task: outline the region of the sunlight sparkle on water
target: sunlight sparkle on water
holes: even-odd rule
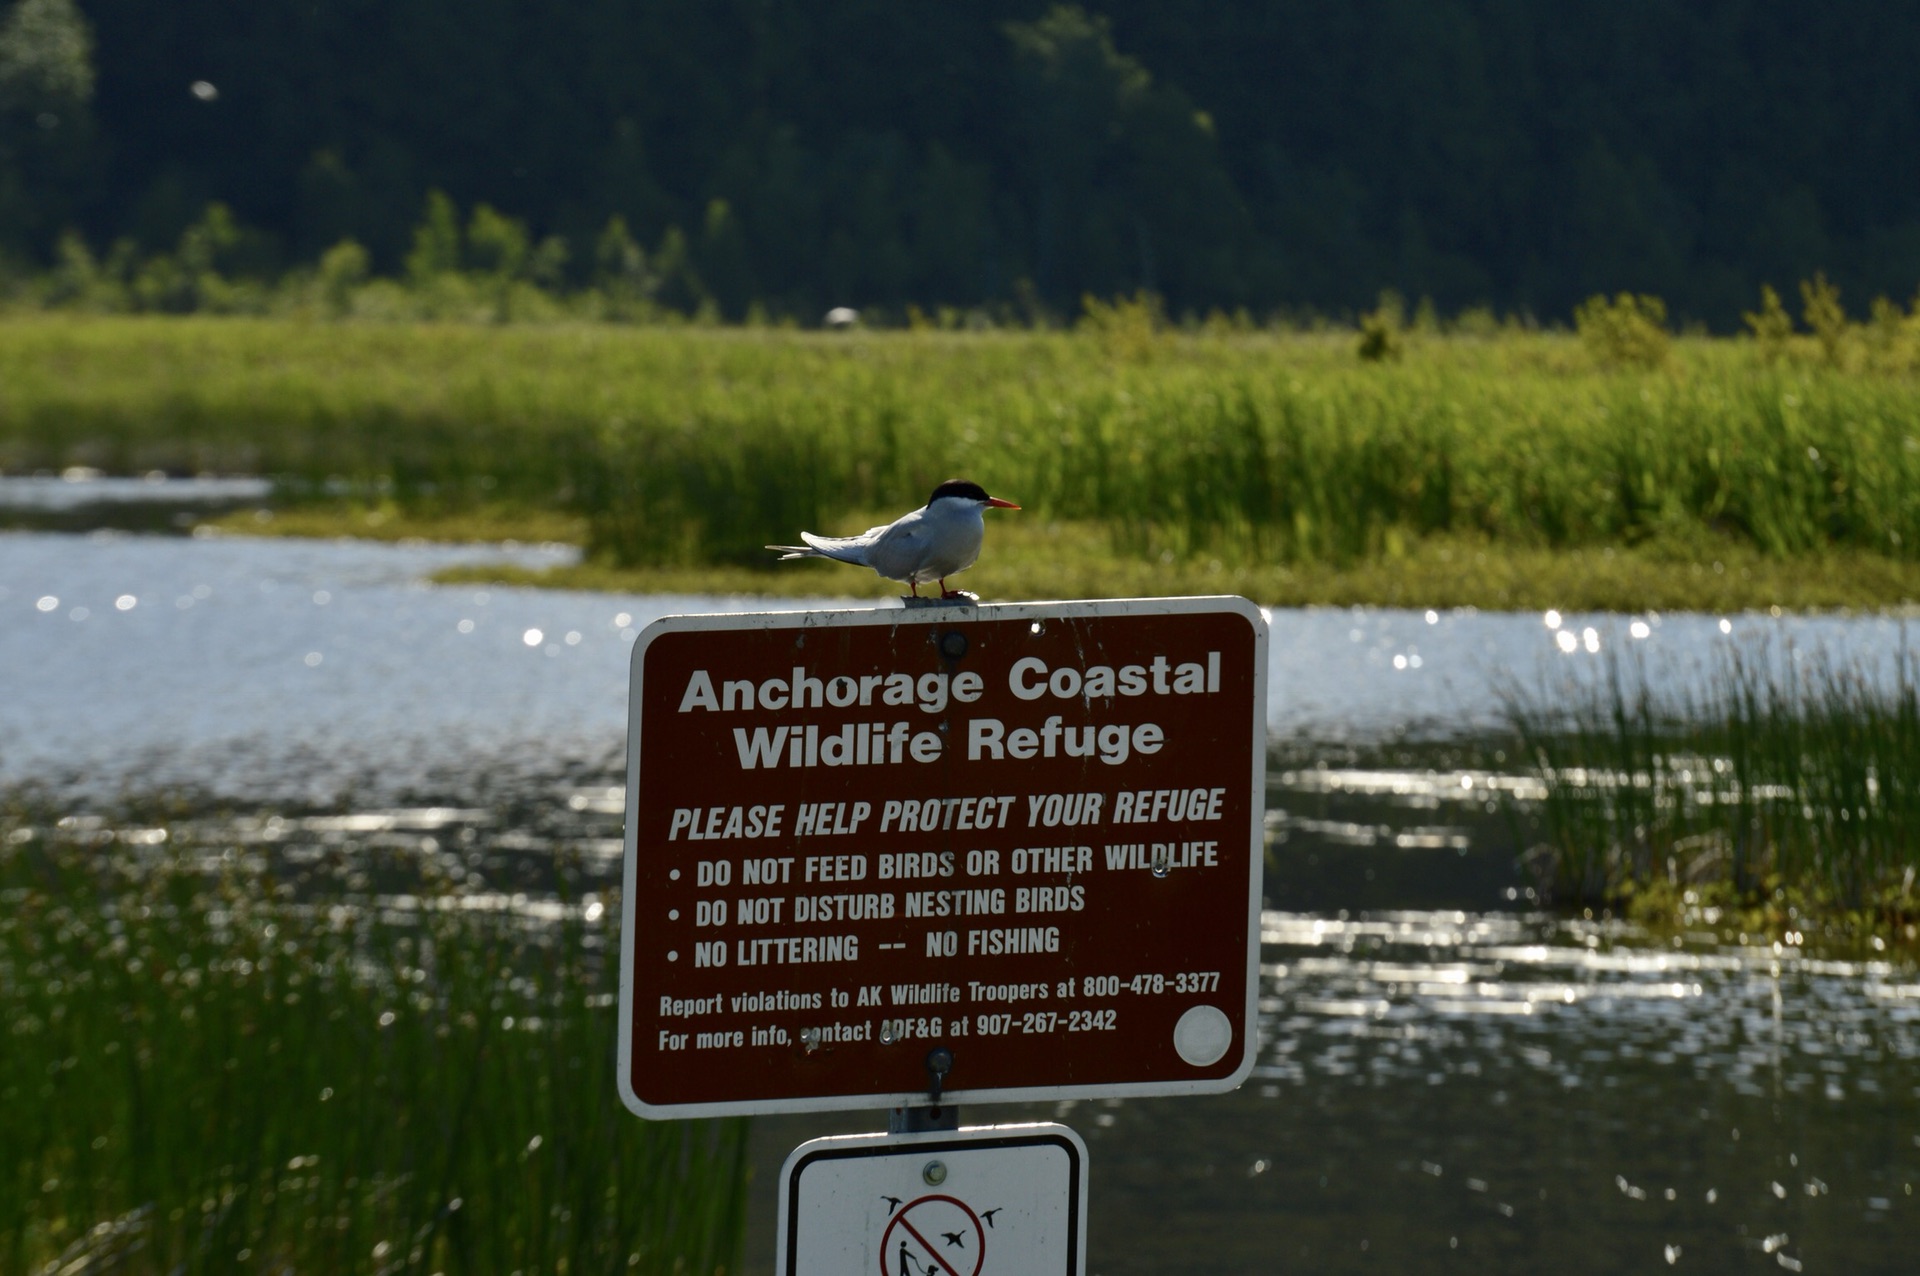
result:
[[[544,632],[538,628],[529,628],[522,634],[522,642],[529,647],[539,647],[544,640]]]

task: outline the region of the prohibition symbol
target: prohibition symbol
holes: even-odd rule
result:
[[[883,1276],[979,1276],[984,1262],[985,1230],[978,1215],[962,1201],[947,1195],[927,1195],[909,1202],[897,1209],[882,1235],[880,1269]]]

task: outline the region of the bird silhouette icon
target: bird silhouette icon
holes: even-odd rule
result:
[[[889,1217],[902,1203],[902,1198],[893,1197],[882,1193],[880,1198],[889,1203]]]
[[[958,1232],[943,1232],[942,1235],[950,1247],[955,1247],[964,1248],[964,1237],[962,1233]]]
[[[994,1209],[981,1212],[979,1217],[986,1223],[989,1228],[994,1227],[994,1215],[1002,1211],[1003,1207],[995,1207]]]

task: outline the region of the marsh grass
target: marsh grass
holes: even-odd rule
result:
[[[947,476],[965,473],[1050,521],[1099,527],[1107,553],[1134,560],[1309,568],[1390,562],[1447,537],[1533,550],[1663,547],[1670,555],[1725,541],[1782,561],[1834,551],[1920,562],[1920,379],[1762,355],[1756,342],[1679,338],[1658,368],[1600,367],[1571,335],[1409,336],[1400,360],[1361,362],[1347,333],[1160,333],[1144,353],[1089,332],[854,332],[306,323],[264,320],[41,317],[0,321],[0,466],[245,471],[276,475],[288,502],[391,504],[411,517],[442,518],[492,506],[584,518],[589,556],[608,567],[762,566],[762,546],[806,529],[841,529],[857,511],[901,512]]]
[[[312,501],[276,508],[241,509],[197,523],[209,533],[259,537],[338,538],[391,542],[585,544],[587,531],[585,519],[560,509],[484,504],[458,509],[426,510],[404,507],[391,500],[365,501]]]
[[[746,1141],[743,1123],[644,1123],[622,1110],[615,1093],[612,942],[591,908],[535,907],[448,892],[295,898],[247,854],[174,844],[154,829],[114,835],[7,820],[0,854],[0,1147],[0,1269],[12,1272],[711,1272],[734,1269],[742,1236]]]
[[[1642,665],[1615,655],[1603,683],[1567,700],[1509,697],[1509,717],[1547,790],[1541,813],[1546,839],[1534,852],[1540,882],[1563,906],[1639,903],[1652,912],[1726,912],[1763,931],[1812,926],[1912,941],[1920,914],[1920,667],[1903,641],[1891,671],[1842,665],[1823,655],[1770,646],[1726,647],[1717,657],[1704,690],[1671,702],[1655,697]]]
[[[1548,549],[1441,535],[1412,543],[1399,554],[1346,563],[1264,563],[1200,557],[1116,555],[1107,529],[1094,523],[1056,523],[1022,514],[993,517],[980,564],[949,582],[990,601],[1239,594],[1272,606],[1371,605],[1499,610],[1735,611],[1767,607],[1795,611],[1877,607],[1920,596],[1920,564],[1845,549],[1781,560],[1723,538],[1680,556],[1667,546]],[[867,570],[817,561],[785,563],[772,570],[739,565],[624,567],[593,560],[544,570],[481,562],[444,569],[434,576],[441,583],[480,583],[652,594],[892,598],[905,590]],[[871,522],[856,518],[834,524],[855,531]]]

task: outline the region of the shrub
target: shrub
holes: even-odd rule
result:
[[[1151,358],[1162,341],[1167,324],[1162,299],[1156,294],[1141,289],[1130,298],[1122,296],[1106,303],[1088,293],[1082,298],[1083,314],[1077,326],[1081,331],[1096,334],[1111,356],[1120,362],[1136,362]]]
[[[1399,360],[1404,352],[1402,334],[1405,328],[1405,309],[1403,299],[1395,292],[1389,290],[1381,292],[1376,308],[1361,317],[1361,338],[1356,352],[1363,361],[1376,362]]]
[[[1666,305],[1659,297],[1622,292],[1610,303],[1602,294],[1590,298],[1575,310],[1576,329],[1589,351],[1602,366],[1645,368],[1661,367],[1668,358],[1670,346]]]
[[[1760,311],[1744,313],[1743,319],[1759,346],[1763,357],[1770,362],[1778,360],[1785,352],[1793,332],[1793,322],[1776,291],[1769,285],[1762,285]]]
[[[1891,372],[1904,372],[1913,366],[1920,337],[1920,325],[1915,318],[1905,315],[1898,304],[1885,297],[1876,297],[1870,307],[1870,320],[1865,330],[1873,366]]]
[[[370,271],[370,259],[366,249],[350,237],[341,241],[325,252],[318,266],[318,282],[321,298],[328,313],[335,318],[345,318],[352,310],[354,293],[367,282]]]
[[[1844,361],[1848,326],[1838,288],[1828,281],[1823,272],[1816,272],[1812,281],[1801,281],[1800,290],[1803,301],[1802,319],[1815,336],[1826,362],[1831,366],[1840,367]]]

